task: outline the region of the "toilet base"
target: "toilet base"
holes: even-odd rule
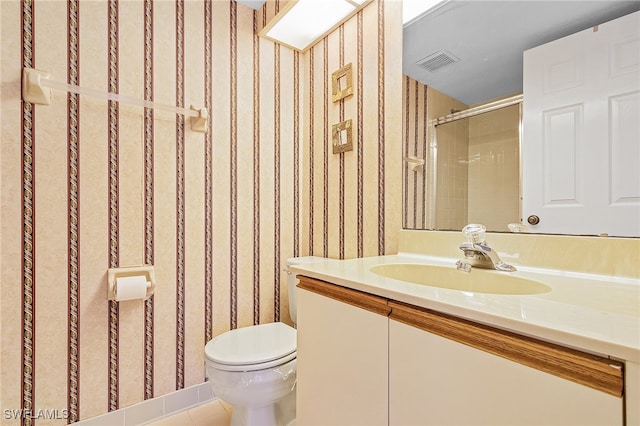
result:
[[[264,425],[277,425],[276,414],[276,408],[274,404],[261,407],[240,407],[238,406],[234,407],[230,422],[230,426]]]
[[[296,392],[295,388],[290,392],[277,402],[260,407],[251,407],[233,406],[232,415],[230,421],[230,426],[290,426],[295,425],[295,421],[296,413],[295,408]]]

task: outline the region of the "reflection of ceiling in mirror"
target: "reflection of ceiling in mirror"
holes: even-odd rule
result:
[[[414,19],[419,16],[423,14],[433,7],[441,3],[446,3],[447,0],[403,0],[403,24],[407,24]]]
[[[260,9],[262,7],[266,0],[235,0],[239,3],[243,4],[252,8],[256,10]]]
[[[530,1],[526,0],[496,1],[476,0],[472,1],[450,0],[438,5],[405,25],[403,33],[403,73],[468,105],[476,104],[522,91],[522,52],[531,48],[633,12],[640,9],[640,1],[583,1],[579,0],[563,1]],[[430,71],[416,64],[426,59],[429,64],[433,64],[432,58],[449,64]]]

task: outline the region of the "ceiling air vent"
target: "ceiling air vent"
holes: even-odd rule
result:
[[[460,61],[460,59],[447,50],[440,50],[422,59],[415,64],[427,70],[428,71],[433,72],[438,70],[453,63]]]

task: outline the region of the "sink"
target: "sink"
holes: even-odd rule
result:
[[[445,266],[405,263],[407,264],[388,264],[376,265],[369,270],[374,273],[389,278],[416,284],[448,289],[471,292],[512,295],[540,294],[552,290],[549,286],[537,281],[513,275],[509,273],[485,269],[473,269],[469,272],[456,270],[455,265]]]

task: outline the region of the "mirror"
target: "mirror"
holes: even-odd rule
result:
[[[484,223],[490,231],[509,232],[508,223],[522,223],[520,177],[520,154],[521,108],[517,104],[447,123],[434,124],[439,119],[522,93],[523,51],[630,13],[640,9],[640,3],[628,1],[569,1],[547,2],[525,1],[463,1],[454,0],[441,3],[420,16],[405,24],[403,54],[403,145],[403,228],[408,229],[459,230],[467,223],[476,222]],[[425,160],[424,172],[412,169],[411,161]]]

